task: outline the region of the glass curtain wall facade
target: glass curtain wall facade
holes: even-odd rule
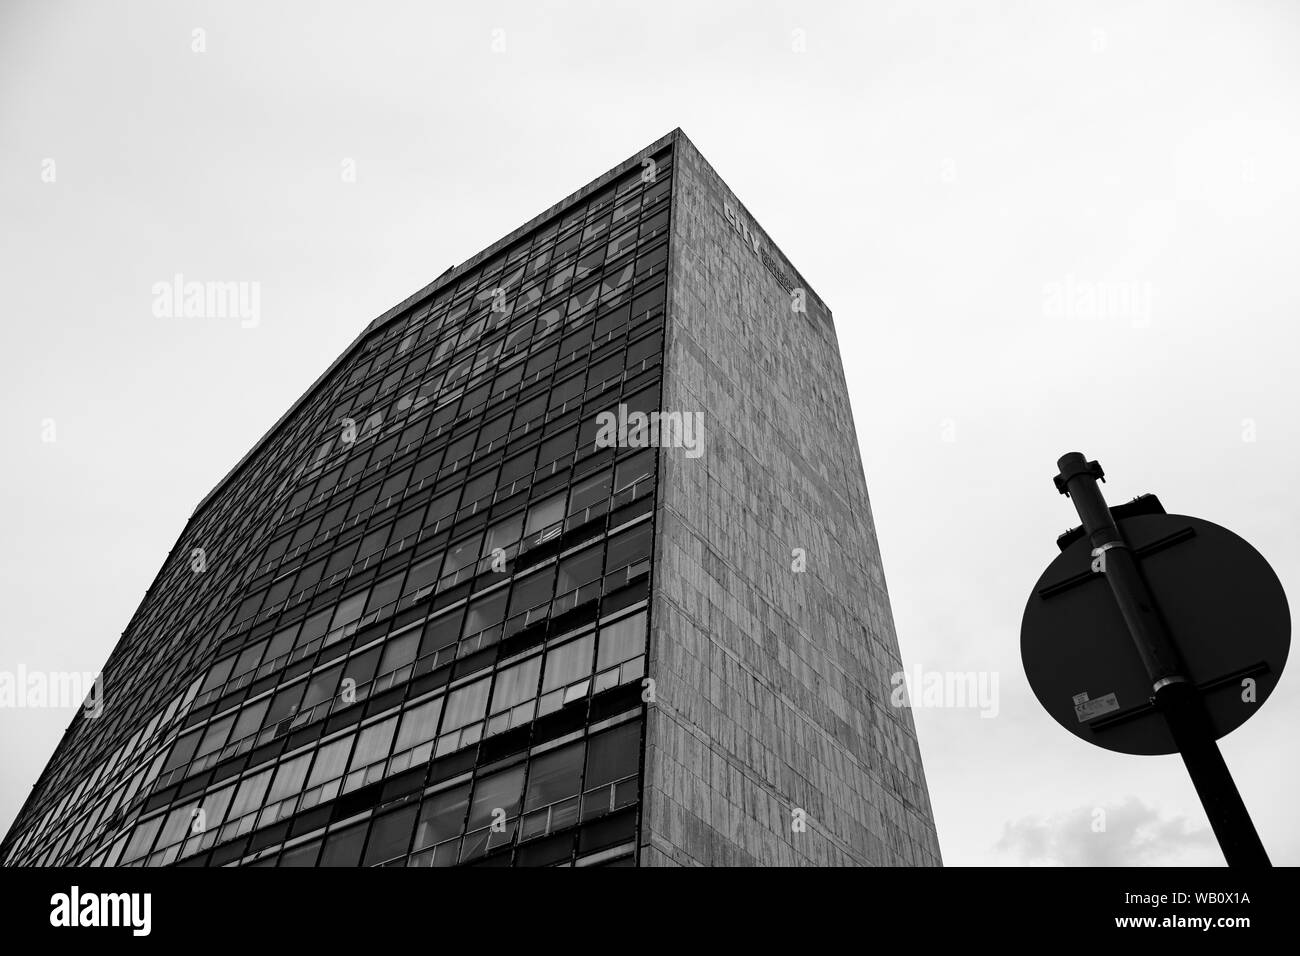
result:
[[[659,409],[673,168],[671,138],[665,138],[377,320],[198,508],[103,670],[101,712],[78,714],[0,848],[5,865],[268,866],[635,865],[641,801],[652,551],[658,466],[655,448],[597,448],[597,412]]]

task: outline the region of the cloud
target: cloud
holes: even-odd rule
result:
[[[1166,865],[1214,865],[1223,863],[1210,828],[1179,814],[1163,820],[1158,809],[1131,795],[1121,803],[1108,806],[1084,807],[1046,818],[1025,817],[1006,823],[994,850],[1013,857],[1020,864],[1096,867]]]

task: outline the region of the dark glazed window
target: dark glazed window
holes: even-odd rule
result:
[[[363,822],[332,833],[327,836],[319,865],[323,867],[353,867],[359,864],[362,847],[366,834],[366,824]]]
[[[376,818],[372,825],[362,865],[369,866],[384,862],[405,855],[410,843],[418,807],[412,805]]]
[[[413,849],[418,851],[460,836],[464,826],[469,800],[469,784],[428,797],[421,808]]]

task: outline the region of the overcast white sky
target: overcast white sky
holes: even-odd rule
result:
[[[6,2],[0,7],[0,388],[4,401],[0,580],[8,619],[0,643],[0,669],[98,670],[198,501],[375,315],[679,124],[834,311],[905,665],[999,674],[1000,713],[920,708],[915,717],[946,864],[1221,862],[1179,758],[1133,758],[1095,750],[1059,729],[1032,698],[1019,663],[1019,622],[1030,590],[1075,514],[1050,483],[1058,455],[1076,449],[1103,461],[1113,504],[1151,490],[1171,509],[1235,529],[1267,556],[1292,594],[1300,593],[1296,255],[1300,240],[1300,8],[1288,3],[478,3]],[[1300,699],[1292,673],[1264,710],[1221,745],[1275,863],[1300,864],[1295,735]],[[0,828],[7,828],[71,716],[70,710],[0,709]],[[179,272],[191,279],[260,282],[261,322],[154,318],[150,286]],[[1110,293],[1118,315],[1089,309],[1089,295]],[[1105,834],[1090,828],[1096,807],[1108,809]]]

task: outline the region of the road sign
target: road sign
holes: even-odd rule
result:
[[[1101,747],[1131,754],[1180,753],[1229,866],[1270,866],[1268,857],[1216,743],[1254,714],[1276,685],[1289,650],[1290,618],[1284,591],[1267,562],[1241,538],[1209,522],[1184,516],[1153,513],[1150,506],[1117,515],[1109,509],[1097,483],[1105,480],[1101,465],[1076,452],[1061,457],[1055,487],[1071,498],[1082,522],[1080,531],[1062,537],[1066,548],[1040,579],[1026,609],[1020,639],[1027,678],[1043,706],[1065,729]]]
[[[1286,662],[1290,640],[1290,616],[1283,588],[1266,560],[1245,540],[1212,522],[1180,515],[1150,515],[1119,520],[1118,528],[1135,557],[1186,668],[1186,677],[1200,689],[1215,740],[1222,737],[1249,719],[1271,694]],[[1029,682],[1044,709],[1068,731],[1096,746],[1128,754],[1171,754],[1179,750],[1162,715],[1152,704],[1152,685],[1102,571],[1094,571],[1093,545],[1086,537],[1073,543],[1051,563],[1036,585],[1025,610],[1021,636],[1022,659]]]

